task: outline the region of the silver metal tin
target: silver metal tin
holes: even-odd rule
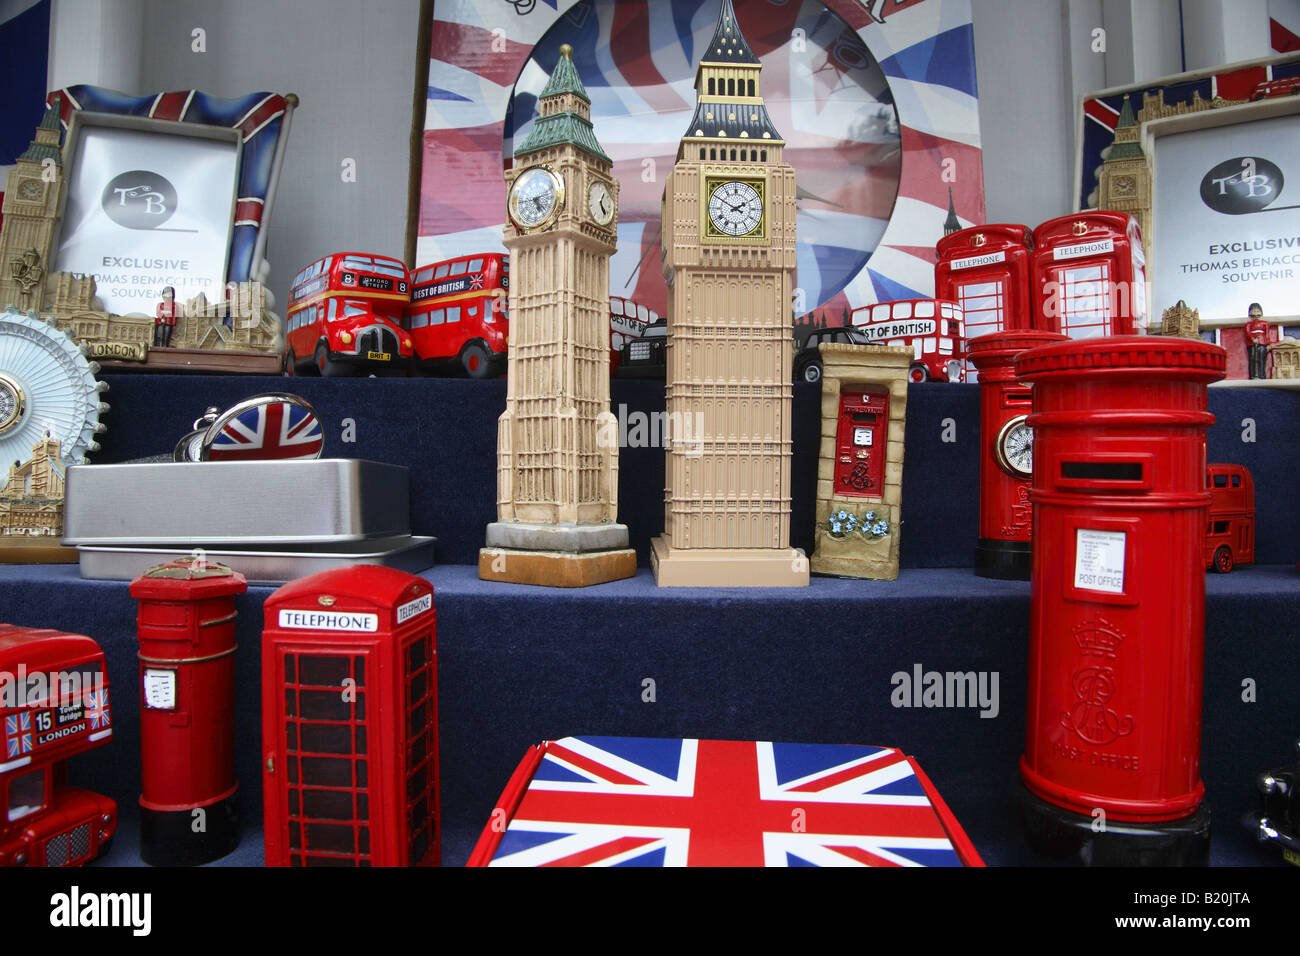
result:
[[[353,459],[322,459],[286,461],[90,464],[70,466],[67,474],[63,544],[114,547],[231,547],[244,550],[282,545],[292,550],[308,544],[338,544],[410,533],[409,472],[404,466]]]
[[[386,538],[317,549],[274,551],[204,549],[201,558],[207,561],[222,563],[243,574],[250,584],[278,585],[318,571],[364,564],[382,565],[413,573],[428,569],[433,565],[435,538],[401,535]],[[153,565],[179,559],[198,559],[193,550],[142,547],[138,548],[79,545],[78,549],[80,573],[83,578],[106,580],[132,580]]]

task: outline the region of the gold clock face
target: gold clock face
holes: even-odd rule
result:
[[[706,183],[707,215],[705,237],[728,238],[764,238],[766,234],[765,199],[765,182],[761,180],[709,179]]]
[[[615,216],[615,203],[609,188],[605,182],[600,180],[595,180],[591,185],[588,192],[588,202],[589,212],[593,221],[602,226],[608,226]]]
[[[508,198],[508,212],[513,222],[521,229],[533,229],[549,224],[557,217],[564,204],[565,192],[563,180],[548,167],[535,166],[526,170],[517,177],[512,186]]]
[[[7,432],[19,423],[25,411],[26,398],[23,389],[16,380],[0,372],[0,434]]]
[[[1007,421],[1000,430],[995,443],[995,452],[999,465],[1012,476],[1024,479],[1032,478],[1033,469],[1033,431],[1027,424],[1027,415],[1019,415]]]

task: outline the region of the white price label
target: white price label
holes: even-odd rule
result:
[[[1126,534],[1122,532],[1106,532],[1076,528],[1076,554],[1073,587],[1121,595],[1124,591],[1124,583],[1126,548]]]
[[[160,669],[146,668],[143,679],[143,689],[146,708],[172,710],[176,708],[176,671],[169,669]]]

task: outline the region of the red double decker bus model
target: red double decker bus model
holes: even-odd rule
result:
[[[913,299],[880,303],[855,309],[851,314],[851,327],[857,329],[874,345],[906,346],[913,348],[913,358],[909,370],[909,382],[938,381],[959,382],[964,380],[963,311],[953,302],[934,299]]]
[[[0,624],[0,809],[0,866],[73,866],[83,864],[104,852],[117,827],[116,802],[102,795],[67,784],[66,760],[109,741],[113,735],[104,655],[95,641],[86,636]]]
[[[1144,333],[1146,316],[1145,261],[1138,221],[1130,214],[1104,211],[1086,211],[1046,221],[1033,231],[1035,249],[1031,259],[1035,305],[1032,328],[1065,334],[1073,340],[1112,335],[1131,335]]]
[[[1255,509],[1253,479],[1247,467],[1235,464],[1212,463],[1207,465],[1206,485],[1211,494],[1211,500],[1205,547],[1206,566],[1220,573],[1230,572],[1235,565],[1253,563],[1255,559]]]
[[[412,290],[402,323],[412,339],[418,362],[431,367],[459,365],[471,378],[495,377],[505,372],[509,325],[508,318],[509,256],[498,253],[483,253],[435,263],[416,269],[412,276]]]
[[[632,300],[619,296],[610,295],[610,320],[611,372],[619,367],[623,350],[627,344],[643,336],[648,328],[659,321],[658,313]]]
[[[956,302],[962,308],[965,333],[967,340],[995,332],[1030,329],[1032,325],[1032,310],[1029,296],[1030,253],[1033,247],[1032,235],[1026,225],[992,224],[962,229],[944,237],[937,244],[938,261],[935,270],[935,298]]]
[[[287,304],[285,373],[292,374],[300,368],[313,367],[322,375],[331,377],[360,373],[368,369],[406,368],[414,356],[412,338],[402,327],[402,318],[410,298],[410,280],[403,262],[386,256],[348,252],[326,256],[301,271],[292,283]]]

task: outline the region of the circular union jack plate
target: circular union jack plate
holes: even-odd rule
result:
[[[200,452],[200,460],[209,461],[288,460],[320,458],[323,450],[323,432],[313,407],[304,398],[286,393],[269,393],[249,398],[224,411],[210,425],[203,437]]]

